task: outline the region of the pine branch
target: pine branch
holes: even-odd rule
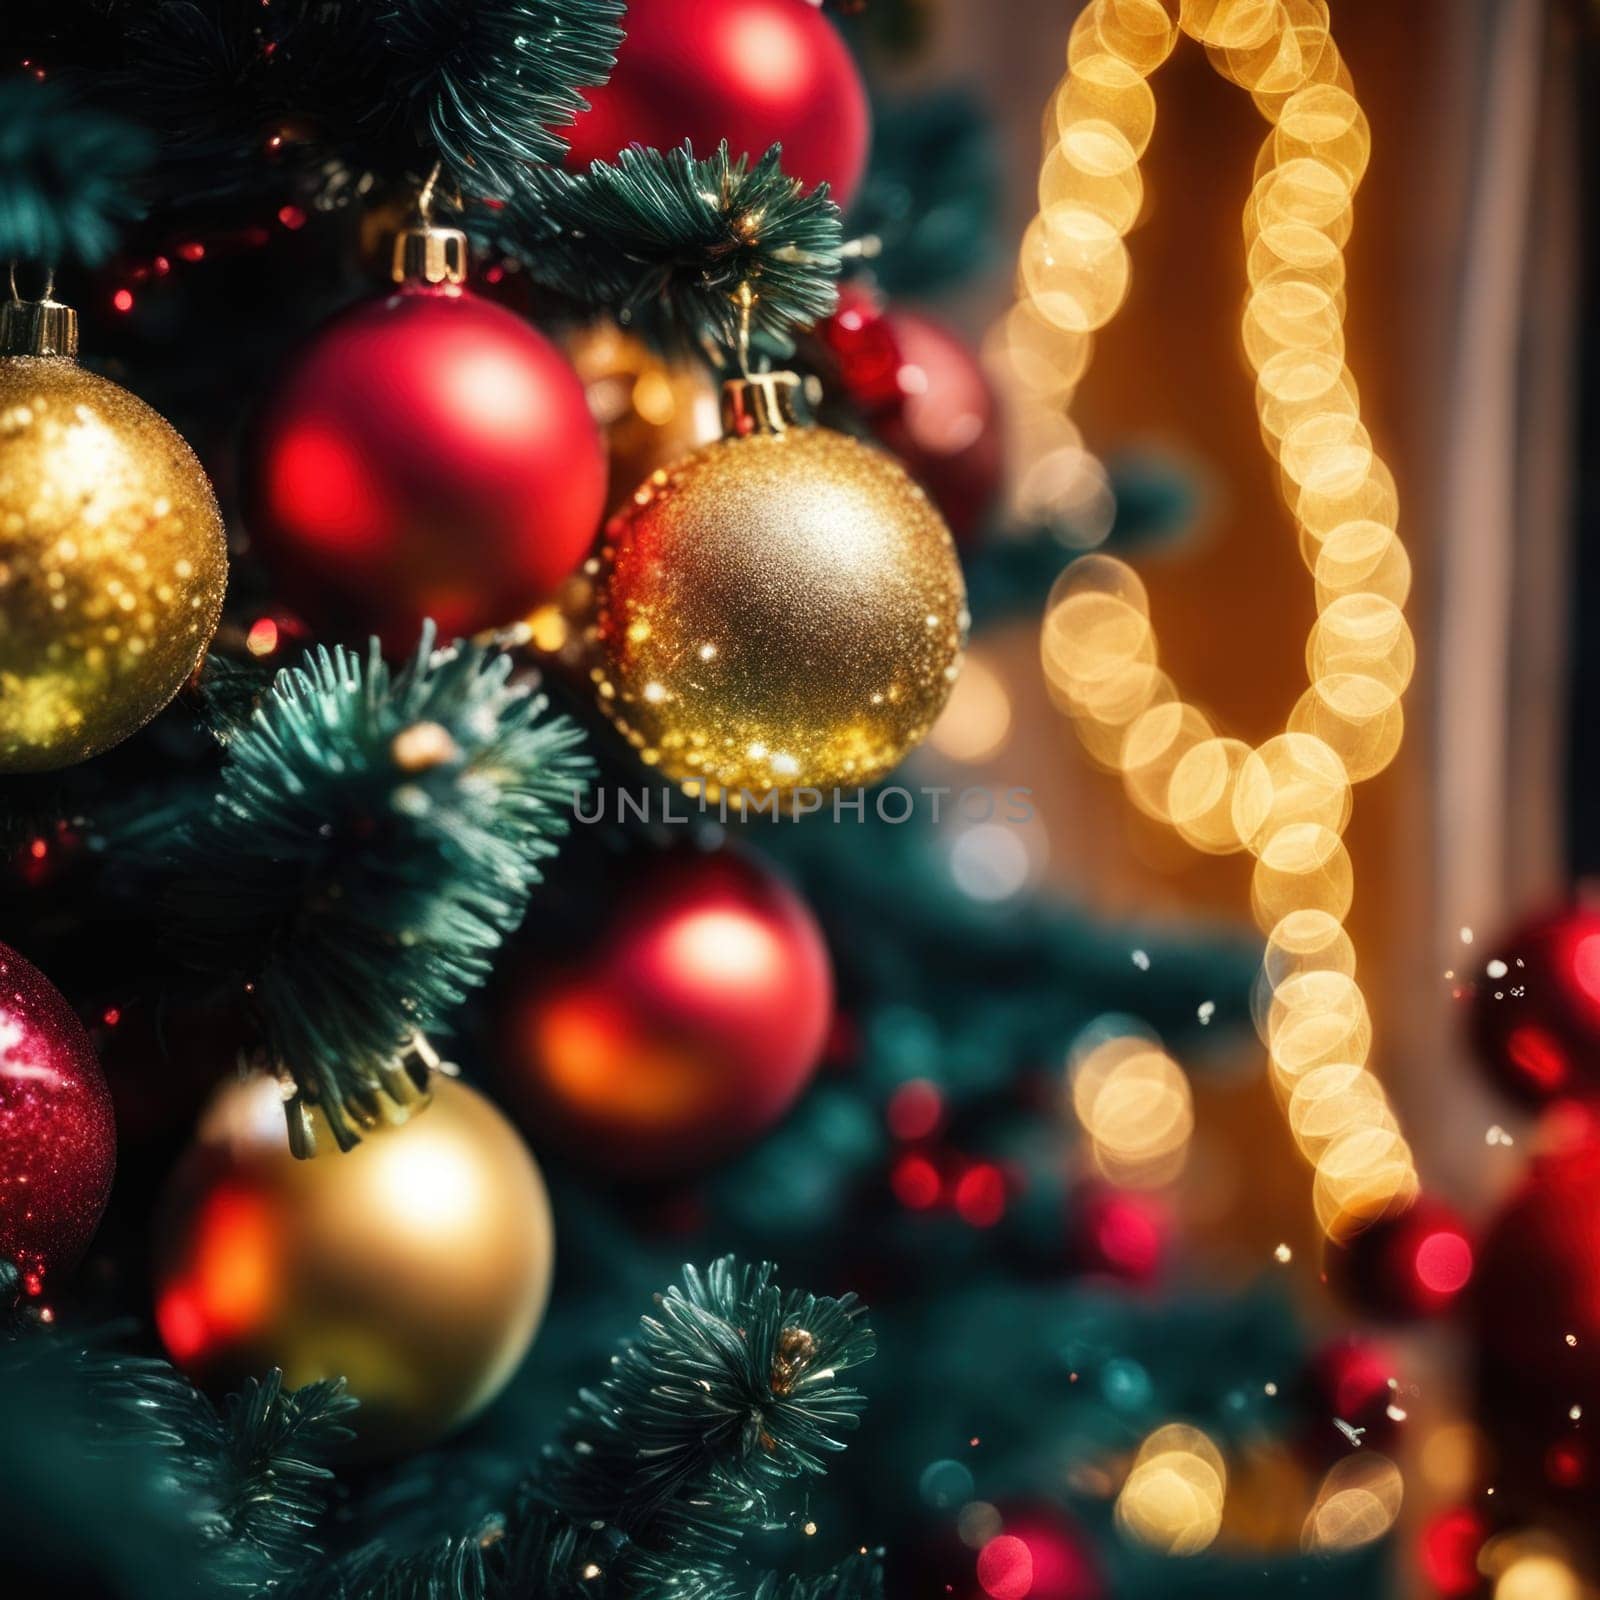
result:
[[[827,1572],[810,1576],[770,1572],[754,1573],[723,1566],[696,1568],[654,1558],[641,1562],[636,1570],[637,1595],[658,1596],[660,1600],[882,1600],[883,1576],[879,1555],[863,1551],[849,1557]]]
[[[340,1419],[355,1406],[338,1381],[285,1392],[278,1371],[230,1399],[222,1416],[196,1388],[164,1361],[123,1355],[101,1339],[77,1341],[38,1326],[16,1329],[0,1350],[0,1493],[9,1508],[31,1505],[40,1530],[78,1528],[86,1537],[70,1561],[116,1574],[118,1593],[148,1582],[149,1592],[260,1595],[317,1554],[306,1534],[322,1515],[331,1473],[318,1458],[347,1433]],[[67,1581],[60,1553],[39,1552],[53,1582]]]
[[[142,215],[142,205],[132,185],[150,157],[151,145],[139,128],[79,104],[54,83],[18,78],[0,81],[0,260],[28,260],[54,265],[70,259],[94,267],[112,252],[121,225]]]
[[[267,1054],[296,1078],[291,1126],[305,1132],[311,1104],[321,1108],[338,1142],[347,1149],[383,1112],[405,1114],[420,1098],[400,1058],[419,1033],[437,1027],[451,1008],[487,978],[493,951],[523,917],[531,888],[567,826],[567,806],[589,773],[573,723],[545,718],[546,700],[510,680],[511,658],[460,643],[435,651],[430,624],[410,664],[392,674],[374,644],[365,660],[343,649],[310,653],[302,667],[283,670],[251,718],[228,734],[220,791],[165,852],[177,880],[169,895],[178,940],[197,967],[247,977],[262,1021]]]
[[[396,65],[398,84],[458,186],[466,192],[501,197],[511,193],[520,170],[529,163],[558,161],[567,146],[555,129],[569,126],[586,105],[580,90],[606,82],[623,36],[621,0],[473,0],[392,0],[378,21],[385,44]]]
[[[774,1492],[797,1477],[824,1471],[824,1454],[844,1448],[837,1434],[856,1425],[863,1402],[859,1392],[838,1382],[841,1373],[871,1356],[874,1338],[853,1295],[837,1300],[780,1291],[772,1282],[772,1265],[740,1266],[727,1256],[703,1273],[686,1267],[683,1286],[671,1288],[616,1357],[602,1385],[581,1393],[539,1491],[574,1519],[605,1519],[664,1554],[692,1543],[707,1553],[734,1548],[740,1528],[771,1524]]]
[[[488,229],[502,248],[522,262],[535,282],[596,308],[607,308],[625,320],[654,313],[680,330],[702,331],[728,347],[736,340],[739,318],[734,296],[747,283],[755,293],[753,332],[785,348],[793,328],[828,314],[835,304],[841,242],[840,218],[823,185],[809,191],[783,173],[776,145],[752,167],[744,156],[732,161],[725,142],[713,156],[698,160],[688,147],[664,152],[635,146],[620,153],[615,163],[596,162],[582,175],[544,167],[528,173]]]

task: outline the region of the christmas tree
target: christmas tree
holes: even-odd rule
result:
[[[0,1566],[24,1594],[851,1600],[880,1596],[1374,1596],[1392,1591],[1407,1391],[1377,1343],[1318,1335],[1267,1259],[1238,1287],[1181,1258],[1171,1208],[1202,1095],[1222,1093],[1259,1032],[1335,1280],[1361,1310],[1418,1319],[1455,1305],[1474,1269],[1465,1226],[1429,1197],[1379,1075],[1349,935],[1351,789],[1394,759],[1414,658],[1394,481],[1364,426],[1343,343],[1345,241],[1374,135],[1319,5],[1095,0],[1075,20],[1016,282],[984,354],[926,307],[1006,259],[996,130],[961,89],[883,87],[924,41],[932,7],[898,0],[11,0],[0,25],[0,465],[0,1477]],[[1193,534],[1206,485],[1174,454],[1145,446],[1096,460],[1064,412],[1123,298],[1164,58],[1199,47],[1266,120],[1245,217],[1245,339],[1262,429],[1317,595],[1308,687],[1263,743],[1226,737],[1164,672],[1138,563]],[[1142,816],[1196,850],[1250,859],[1248,896],[1228,922],[1096,914],[1046,874],[1034,786],[997,782],[1019,635],[1044,617],[1026,664]],[[1428,1523],[1423,1565],[1446,1595],[1555,1555],[1501,1544],[1479,1500]],[[1482,991],[1486,1055],[1526,1066],[1531,1046]],[[1562,1011],[1551,1037],[1588,1063],[1593,1019]],[[1489,1360],[1484,1390],[1505,1413],[1531,1398]]]

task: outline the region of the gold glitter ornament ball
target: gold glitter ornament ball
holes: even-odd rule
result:
[[[192,450],[162,417],[127,391],[79,366],[70,354],[8,354],[38,332],[39,318],[24,323],[19,313],[48,311],[53,306],[11,303],[0,331],[0,773],[56,769],[98,754],[135,732],[169,702],[199,662],[217,626],[226,578],[226,547],[221,517],[210,485]]]
[[[712,796],[863,786],[889,771],[925,736],[946,701],[959,669],[968,621],[964,583],[949,532],[935,507],[892,457],[843,434],[796,423],[792,374],[770,374],[726,385],[723,400],[725,436],[651,476],[609,525],[595,566],[593,679],[602,709],[649,765]]]

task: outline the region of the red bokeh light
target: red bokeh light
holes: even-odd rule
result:
[[[935,1132],[943,1116],[943,1098],[938,1088],[927,1079],[914,1079],[901,1085],[890,1098],[885,1113],[887,1125],[895,1138],[906,1141],[923,1139]]]
[[[1467,1507],[1456,1507],[1445,1511],[1433,1518],[1423,1530],[1419,1545],[1419,1561],[1426,1580],[1444,1600],[1461,1600],[1477,1591],[1480,1581],[1477,1563],[1478,1553],[1487,1534],[1487,1528],[1476,1512]]]
[[[1464,1236],[1453,1230],[1445,1229],[1426,1234],[1417,1245],[1414,1257],[1414,1270],[1419,1283],[1430,1293],[1441,1296],[1453,1296],[1465,1287],[1472,1275],[1473,1255],[1470,1244]]]
[[[978,1556],[977,1571],[980,1584],[991,1600],[1023,1600],[1032,1592],[1034,1580],[1034,1566],[1032,1553],[1027,1543],[1016,1535],[1001,1534],[986,1543]]]
[[[900,1159],[892,1169],[890,1178],[891,1186],[898,1201],[909,1210],[929,1210],[938,1203],[942,1188],[939,1172],[933,1163],[923,1155],[909,1154]]]
[[[958,1180],[954,1192],[954,1201],[957,1212],[972,1227],[985,1228],[995,1226],[1004,1215],[1006,1199],[1004,1178],[999,1169],[991,1164],[981,1163],[969,1168]]]
[[[1544,1029],[1529,1022],[1513,1029],[1506,1041],[1507,1054],[1515,1068],[1537,1088],[1548,1093],[1560,1090],[1568,1076],[1568,1064],[1560,1043]]]

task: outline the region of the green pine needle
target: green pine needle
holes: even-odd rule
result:
[[[667,151],[635,147],[622,151],[613,163],[596,162],[582,175],[546,168],[528,172],[493,225],[497,240],[542,286],[628,319],[652,311],[679,329],[705,333],[729,348],[737,339],[739,316],[735,295],[747,283],[755,294],[751,330],[783,347],[795,326],[808,325],[834,309],[842,239],[840,219],[824,185],[809,191],[782,171],[776,145],[752,167],[746,157],[732,160],[725,142],[713,156],[698,160],[688,147]]]
[[[621,0],[391,0],[378,20],[383,39],[398,68],[400,86],[415,108],[419,122],[463,192],[504,197],[525,164],[559,160],[566,146],[556,129],[568,126],[586,105],[580,90],[607,81],[623,36]]]
[[[460,643],[435,651],[431,623],[409,665],[392,673],[374,643],[365,659],[343,648],[310,652],[303,666],[283,670],[253,715],[224,738],[227,758],[216,799],[181,833],[174,850],[178,880],[171,897],[178,937],[197,965],[247,978],[262,1020],[267,1054],[294,1075],[300,1106],[318,1105],[344,1148],[384,1114],[404,1113],[417,1098],[399,1064],[409,1045],[487,978],[493,952],[520,921],[543,862],[568,826],[570,801],[589,775],[575,724],[545,718],[546,700],[511,680],[511,658]]]
[[[676,1544],[675,1522],[710,1551],[733,1546],[738,1527],[770,1523],[774,1491],[799,1476],[824,1471],[823,1454],[844,1448],[839,1433],[856,1425],[863,1404],[860,1392],[841,1383],[839,1375],[872,1355],[874,1338],[853,1295],[836,1300],[780,1291],[772,1282],[772,1265],[741,1266],[728,1256],[703,1273],[686,1267],[683,1286],[671,1288],[616,1357],[602,1385],[582,1393],[556,1450],[549,1496],[571,1516],[603,1518],[640,1537],[662,1518]]]
[[[121,225],[142,215],[142,206],[132,184],[152,154],[149,142],[136,126],[80,105],[53,83],[15,78],[0,81],[0,261],[25,260],[55,265],[71,259],[93,267],[105,259],[116,245]]]

